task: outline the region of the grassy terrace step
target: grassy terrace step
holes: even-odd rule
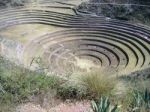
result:
[[[129,47],[130,47],[136,56],[137,56],[138,53],[139,55],[143,55],[143,58],[145,58],[144,52],[146,55],[149,55],[149,53],[150,52],[146,51],[145,50],[140,44],[136,45],[136,41],[133,40],[131,41],[128,40],[128,37],[125,38],[124,36],[122,37],[119,35],[114,35],[116,36],[115,38],[113,33],[109,33],[111,34],[109,36],[107,30],[105,34],[105,32],[98,31],[100,32],[95,32],[95,29],[94,31],[90,31],[89,29],[89,31],[75,32],[76,31],[73,32],[69,30],[68,32],[70,32],[70,33],[75,35],[78,34],[77,36],[89,36],[87,35],[94,36],[102,38],[105,37],[106,39],[106,37],[111,40],[116,39],[117,42],[117,40],[124,43],[121,44],[124,44]],[[67,31],[65,34],[64,32],[66,31],[63,31],[63,34],[59,34],[62,35],[67,35]],[[134,46],[138,47],[137,48],[136,50]],[[49,40],[45,40],[45,42],[47,41]],[[41,41],[40,39],[41,42],[42,44],[42,39]],[[54,35],[51,36],[54,37]],[[45,37],[41,38],[43,39]],[[134,51],[138,50],[137,51],[137,52]],[[140,48],[141,46],[141,50]],[[135,53],[137,53],[136,55]],[[129,44],[131,45],[128,45]]]
[[[100,62],[98,66],[103,66],[101,67],[106,66],[104,67],[109,66],[109,62],[108,58],[107,58],[103,55],[97,52],[96,53],[89,50],[85,51],[87,50],[79,50],[78,52],[77,50],[75,56],[71,57],[67,57],[67,59],[65,59],[66,57],[67,56],[63,53],[65,52],[63,52],[58,55],[55,54],[51,56],[51,59],[50,57],[49,62],[52,64],[50,65],[52,70],[55,68],[55,69],[57,68],[61,65],[65,65],[65,63],[69,63],[66,65],[74,64],[74,61],[70,61],[70,59],[77,57],[89,56],[90,60],[92,58],[96,58],[94,59],[98,62]],[[61,66],[59,69],[56,70],[59,71],[60,71]],[[93,55],[91,54],[94,53]]]
[[[119,64],[117,63],[118,64],[110,62],[115,60],[118,61],[114,54],[113,54],[109,51],[105,51],[107,50],[99,46],[92,45],[88,45],[87,43],[86,45],[80,44],[79,46],[77,42],[77,45],[74,44],[71,42],[69,43],[65,43],[67,44],[63,43],[64,47],[65,54],[63,51],[64,54],[62,55],[66,55],[63,57],[68,57],[68,55],[73,56],[77,55],[75,53],[80,50],[84,51],[82,50],[84,50],[88,52],[89,49],[89,51],[93,51],[103,54],[101,55],[105,55],[105,56],[108,60],[110,64],[115,65],[117,66]],[[50,51],[47,53],[51,53],[50,55],[54,54],[55,55],[60,55],[57,53],[60,53],[60,50],[58,46],[54,45],[50,47]],[[72,45],[73,44],[73,48],[72,46],[71,48]],[[58,51],[57,49],[58,47]],[[70,49],[67,49],[68,48]],[[55,52],[56,51],[58,52]]]
[[[71,48],[67,49],[64,48],[64,49],[60,51],[60,50],[56,52],[54,51],[57,50],[57,46],[56,48],[52,48],[55,50],[48,52],[51,54],[49,55],[54,55],[59,56],[59,53],[61,57],[59,58],[64,58],[62,59],[67,58],[69,57],[67,56],[71,57],[69,56],[73,57],[80,54],[81,56],[83,54],[84,56],[84,53],[88,54],[88,50],[90,52],[95,52],[95,56],[96,54],[95,59],[96,57],[99,61],[104,58],[104,59],[108,61],[109,62],[107,62],[109,66],[111,62],[111,61],[107,55],[103,52],[98,49],[90,48],[85,47],[85,46],[81,48],[80,46],[75,46],[74,44],[74,47],[71,47],[71,43],[69,43],[66,45]],[[65,46],[65,44],[64,47],[67,47]],[[104,57],[102,58],[99,57]],[[94,54],[93,55],[94,57]],[[100,55],[97,55],[98,54]]]
[[[63,13],[63,10],[62,13],[56,12],[54,12],[53,9],[56,9],[54,8],[48,8],[49,10],[44,9],[43,10],[35,9],[30,9],[26,8],[24,9],[19,9],[9,10],[5,10],[1,12],[1,16],[2,14],[4,18],[5,15],[6,17],[9,16],[15,16],[17,14],[27,14],[25,13],[31,14],[35,14],[33,15],[37,14],[41,14],[45,15],[43,14],[52,15],[56,15],[60,17],[62,16],[62,17],[66,16],[67,17],[72,17],[74,13],[72,14],[67,14]],[[49,9],[52,9],[52,10],[51,10]]]
[[[7,20],[6,18],[0,21],[3,23],[3,22],[8,23],[6,22],[10,23],[17,20],[19,21],[22,20],[31,19],[35,20],[33,19],[38,20],[49,21],[51,19],[50,23],[51,21],[62,22],[63,22],[67,24],[68,23],[76,24],[77,22],[82,23],[87,20],[88,20],[88,23],[92,23],[92,19],[91,21],[89,17],[89,19],[85,18],[83,18],[79,20],[78,19],[72,20],[75,18],[69,18],[71,19],[67,18],[57,18],[57,16],[54,16],[52,15],[48,17],[49,16],[46,17],[43,15],[38,16],[40,15],[34,15],[30,16],[29,14],[25,15],[21,16],[23,15],[21,15],[17,17],[16,15],[14,18],[10,17],[9,16]],[[98,20],[94,22],[105,22],[105,20],[101,19]]]
[[[7,15],[5,19],[5,16],[1,16],[3,17],[2,21],[4,19],[5,22],[6,20],[9,21],[13,20],[17,18],[20,19],[18,18],[23,18],[21,19],[26,18],[26,15],[29,19],[30,17],[33,18],[33,17],[39,19],[37,18],[42,19],[42,18],[45,19],[43,18],[47,19],[45,18],[49,19],[51,19],[49,18],[56,20],[54,19],[62,21],[65,19],[72,21],[71,20],[73,21],[71,22],[76,21],[77,23],[78,20],[77,19],[83,20],[81,19],[85,20],[87,18],[81,17],[83,18],[76,16],[73,17],[72,15],[68,16],[68,17],[64,15],[60,15],[56,13],[54,13],[54,14],[49,12],[50,14],[50,16],[47,12],[45,16],[44,13],[44,11],[43,14],[40,15],[40,13],[42,13],[42,12],[38,12],[36,13],[39,15],[34,14],[34,12],[27,11],[29,12],[25,12],[25,14],[20,13],[20,15],[16,16],[18,15],[12,15],[12,17],[9,15],[7,18]],[[96,20],[99,21],[100,21],[100,19]],[[62,16],[59,18],[57,17]],[[90,20],[90,18],[87,19]],[[9,18],[11,17],[12,19]]]
[[[52,45],[58,44],[58,45],[60,44],[65,45],[66,42],[66,44],[70,41],[80,44],[78,43],[80,43],[84,45],[85,44],[83,40],[84,38],[88,39],[93,38],[88,42],[90,43],[86,43],[86,45],[91,44],[92,44],[97,47],[98,45],[93,43],[96,41],[92,42],[92,41],[96,36],[97,40],[98,38],[97,43],[100,38],[100,40],[104,37],[106,38],[106,36],[102,33],[104,35],[102,36],[100,32],[95,32],[95,29],[93,32],[90,30],[86,32],[86,31],[82,29],[81,32],[74,30],[73,31],[71,30],[59,32],[55,32],[54,35],[52,33],[51,37],[46,36],[44,40],[44,36],[43,38],[39,38],[39,41],[38,39],[33,42],[38,43],[39,43],[39,46],[44,46],[44,48],[48,48],[48,49],[54,46]],[[132,58],[131,53],[132,52],[135,51],[136,51],[140,58],[142,57],[139,56],[143,54],[141,53],[140,53],[139,49],[136,49],[137,48],[133,46],[134,44],[132,46],[133,41],[135,43],[137,42],[133,40],[131,41],[127,40],[129,39],[124,39],[124,41],[121,39],[119,40],[120,37],[115,36],[117,37],[115,37],[116,42],[120,42],[121,44],[119,45],[118,43],[118,46],[124,46],[122,44],[126,45],[126,47],[133,48],[135,48],[131,50],[130,50],[131,52],[129,54],[129,50],[129,49],[124,51],[124,52],[127,51],[127,55],[129,55],[128,57]],[[149,55],[143,57],[143,59],[139,59],[146,65],[144,66],[148,66],[149,63],[147,63],[148,59],[149,59]],[[106,42],[111,43],[110,39],[111,40],[114,40],[111,38],[111,34],[110,37],[107,37],[108,38],[103,40],[103,42]],[[132,61],[129,67],[128,65],[128,68],[133,69],[134,66],[132,65],[133,63]],[[143,66],[144,65],[140,63],[140,60],[137,68],[138,70],[138,68]],[[73,52],[72,48],[67,45],[69,49]],[[64,40],[64,38],[68,38],[70,40]],[[75,42],[77,39],[75,38],[79,38],[78,39],[79,42]],[[121,53],[118,53],[116,54],[120,56]],[[57,47],[53,50],[56,50],[57,52]],[[147,61],[145,61],[145,57],[146,57]],[[133,57],[134,60],[134,58],[136,59],[137,57]],[[108,47],[108,45],[106,47],[110,48],[112,47]],[[122,47],[122,49],[126,49],[123,47]],[[101,45],[103,44],[101,43],[100,43]],[[54,53],[50,54],[53,55],[53,54]],[[112,42],[112,44],[113,43],[115,42]],[[96,47],[95,50],[97,49]],[[82,39],[81,37],[82,35]],[[81,43],[80,41],[81,39]],[[128,41],[129,43],[127,43]],[[130,45],[128,44],[130,43]],[[82,49],[81,47],[80,49]],[[111,50],[113,50],[112,48]],[[58,53],[60,53],[59,51]],[[145,64],[146,62],[147,64]],[[117,43],[116,44],[117,46]]]
[[[45,12],[47,11],[51,11],[51,9],[56,9],[55,13],[56,12],[59,13],[61,12],[57,9],[62,9],[61,13],[65,15],[67,15],[67,13],[63,13],[63,9],[65,12],[65,9],[72,12],[73,13],[68,13],[69,16],[69,14],[72,15],[70,14],[82,15],[87,16],[85,15],[89,16],[89,14],[85,12],[78,12],[77,9],[70,7],[59,6],[61,7],[53,5],[42,6],[40,5],[36,7],[32,6],[34,7],[25,7],[19,8],[5,9],[0,9],[4,12],[1,12],[2,14],[7,13],[13,12],[14,13],[18,13],[19,11],[28,10],[28,11],[37,10]],[[94,15],[93,15],[93,16],[97,17]]]
[[[104,44],[106,48],[107,47],[110,48],[108,46],[110,45],[106,45]],[[101,45],[102,44],[104,43],[98,43],[97,41],[97,43]],[[120,53],[121,56],[121,52],[119,53],[119,50],[118,53],[119,55]],[[58,51],[57,48],[56,51]],[[90,42],[92,43],[91,40]],[[96,46],[95,43],[94,45]],[[123,55],[125,54],[122,54],[122,56]],[[29,54],[31,54],[30,52]],[[58,47],[58,49],[59,49],[59,48]],[[53,52],[52,51],[52,53],[53,53]]]
[[[49,24],[48,22],[42,21],[39,22],[38,20],[37,23],[34,19],[34,23]],[[63,23],[59,23],[58,27],[59,26],[63,25],[67,27],[68,27],[68,25],[64,25]],[[22,22],[18,22],[21,23],[19,24],[24,23],[29,21],[26,21]],[[56,26],[58,25],[55,25],[54,21],[53,23],[50,23],[51,24]],[[18,24],[16,22],[18,21],[14,21],[14,24]],[[31,22],[32,24],[31,20],[33,19],[31,19],[30,18],[29,23]],[[144,41],[147,43],[149,43],[149,41]],[[104,28],[104,26],[100,26],[103,28]],[[107,26],[106,28],[110,29],[110,27],[108,28]],[[117,30],[119,29],[113,28]],[[140,39],[144,39],[144,40],[146,39],[142,38]],[[134,35],[135,35],[135,34],[131,33]],[[127,32],[128,34],[128,31],[126,31]],[[121,30],[120,28],[119,30]],[[12,23],[12,25],[13,25],[13,24]],[[99,28],[100,28],[100,27],[99,26]],[[123,31],[124,31],[124,30],[123,29]],[[129,33],[130,33],[131,32],[129,32]],[[136,36],[137,36],[138,35],[136,35]],[[141,37],[141,36],[140,35],[140,37]]]
[[[68,48],[69,46],[69,51],[68,49],[65,49],[65,54],[63,51],[62,54],[63,53],[62,57],[68,58],[68,55],[70,57],[74,57],[80,54],[77,54],[82,51],[83,53],[83,51],[87,53],[88,55],[88,50],[90,53],[90,51],[94,53],[94,51],[97,55],[98,54],[100,55],[98,56],[99,55],[95,56],[95,58],[98,57],[96,58],[100,60],[99,61],[104,59],[107,60],[108,65],[112,65],[111,64],[115,66],[115,64],[111,62],[111,59],[115,59],[116,58],[112,57],[111,58],[112,54],[111,55],[107,53],[106,54],[106,50],[105,53],[102,49],[98,48],[100,49],[97,48],[97,49],[90,47],[85,46],[81,45],[84,47],[76,46],[75,46],[71,48],[71,47],[70,43],[69,45],[67,43]],[[56,51],[54,50],[57,50],[57,46],[53,51],[49,52],[51,56],[52,55],[58,55],[58,56],[60,55],[56,53],[52,53]],[[59,50],[58,52],[61,54],[61,52]],[[100,58],[102,54],[103,58]],[[116,65],[117,67],[118,62]],[[94,54],[92,55],[94,56]]]
[[[29,15],[33,14],[34,15],[38,14],[42,15],[46,14],[47,15],[54,15],[54,14],[58,16],[63,16],[61,17],[65,16],[72,17],[70,16],[75,14],[74,13],[70,14],[65,14],[65,10],[63,10],[62,11],[62,13],[56,12],[54,13],[55,8],[49,8],[49,10],[43,10],[45,9],[41,10],[37,9],[33,9],[29,10],[31,9],[18,10],[13,12],[12,11],[6,12],[1,13],[3,14],[3,18],[4,16],[7,17],[11,17],[12,15],[12,18],[15,14],[16,16],[20,14],[20,15],[27,14],[28,12]],[[63,12],[64,11],[64,14]]]
[[[59,54],[61,49],[60,49],[61,47],[58,47],[57,45],[55,49],[53,48],[53,46],[51,46],[53,48],[53,50],[49,51],[51,54],[50,55],[55,54],[56,52],[59,52]],[[73,52],[72,49],[71,52]],[[29,54],[32,54],[32,53],[29,53]],[[47,51],[45,51],[47,53]],[[39,47],[37,49],[39,48]],[[72,53],[72,54],[74,54]],[[58,48],[57,47],[58,47]],[[70,53],[69,53],[70,54]],[[106,54],[106,53],[105,53]]]
[[[61,23],[59,20],[61,19],[57,19],[56,22],[54,18],[54,20],[50,20],[45,18],[35,18],[37,17],[33,18],[29,17],[30,18],[25,18],[22,17],[22,19],[15,20],[17,19],[10,21],[12,20],[8,21],[8,26],[10,22],[10,24],[17,24],[18,20],[20,23],[30,22],[28,23],[34,23],[49,24],[53,24],[50,22],[52,22],[59,26],[64,25],[64,27],[70,27],[68,26],[72,27],[70,26],[75,27],[85,27],[86,29],[87,24],[90,24],[90,22],[80,23],[76,24],[78,23],[72,23],[72,21],[67,21],[66,24],[64,20],[64,24],[62,20]],[[145,36],[145,37],[149,38],[149,36],[146,36],[149,34],[148,31],[143,32],[139,31],[139,28],[138,30],[134,29],[134,30],[130,28],[123,26],[119,25],[121,26],[114,25],[114,23],[112,22],[107,22],[107,21],[104,23],[100,23],[99,25],[97,24],[96,26],[92,26],[92,25],[89,27],[94,27],[99,28],[104,26],[105,27],[109,27],[107,28],[111,29],[111,27],[115,27],[116,29],[119,28],[123,30],[123,31],[127,31],[130,33],[131,32],[131,33],[133,32],[137,32],[134,34],[140,34],[140,35],[144,34]],[[129,29],[130,31],[128,31]],[[142,28],[141,29],[142,31]]]
[[[83,17],[85,16],[80,16],[76,15],[76,16],[72,14],[73,15],[69,14],[65,14],[51,11],[47,10],[43,11],[45,10],[31,9],[21,9],[23,10],[19,9],[20,10],[11,10],[13,11],[9,10],[11,11],[7,10],[9,11],[3,11],[1,14],[4,16],[2,18],[6,16],[6,18],[11,16],[14,17],[17,15],[15,14],[22,15],[27,15],[27,14],[31,16],[33,15],[37,15],[35,14],[43,16],[50,15],[46,17],[50,17],[52,15],[58,16],[56,17],[59,18],[65,17],[67,19],[68,17],[68,20],[71,16],[71,18],[80,19],[84,18],[87,16]],[[99,21],[100,17],[99,18],[97,17],[93,17],[96,18],[97,18]],[[89,15],[88,19],[91,18],[92,18],[92,16],[90,17]],[[101,17],[102,18],[104,19],[104,17]],[[50,7],[49,9],[51,9]]]
[[[98,34],[96,35],[101,35],[110,36],[110,38],[112,34],[112,38],[116,38],[125,40],[126,41],[131,43],[132,45],[134,41],[135,44],[133,45],[137,44],[138,46],[135,47],[142,46],[143,46],[144,49],[142,50],[147,49],[145,50],[149,53],[150,46],[149,45],[147,41],[143,40],[141,36],[137,35],[131,36],[134,34],[129,32],[129,35],[127,31],[125,32],[123,31],[122,33],[122,30],[118,29],[118,31],[114,30],[116,29],[112,30],[111,28],[111,30],[107,28],[102,27],[101,29],[94,29],[96,28],[92,29],[94,28],[90,29],[79,29],[80,32],[84,34],[85,33],[89,33],[87,32],[93,33],[91,32]],[[76,31],[78,29],[72,30],[62,31],[64,35],[64,32],[66,36],[67,32],[69,32],[73,33],[73,34],[77,32],[78,33],[80,33]],[[55,37],[55,34],[59,35],[59,32],[55,33],[53,36],[53,34],[49,34],[53,37]],[[48,37],[44,36],[46,37],[43,36],[43,38],[38,38],[42,40],[43,39]],[[61,33],[60,31],[60,35],[62,35]],[[37,38],[36,40],[38,40]],[[46,39],[45,40],[46,42]]]
[[[65,28],[65,30],[62,30],[51,32],[33,39],[35,40],[30,41],[25,44],[25,48],[23,54],[23,62],[28,64],[29,66],[32,62],[34,57],[41,57],[47,64],[50,71],[61,73],[64,73],[78,69],[82,69],[83,65],[77,61],[83,62],[88,60],[90,64],[86,68],[94,67],[100,69],[104,69],[113,70],[117,71],[121,73],[129,73],[138,70],[143,69],[150,66],[150,29],[135,25],[122,21],[115,20],[106,18],[102,16],[98,17],[87,12],[83,12],[79,10],[77,10],[75,5],[71,5],[66,3],[53,3],[49,2],[46,4],[43,2],[37,6],[33,3],[31,7],[21,7],[9,9],[2,9],[0,13],[0,31],[8,27],[23,24],[40,24],[61,27],[62,29]],[[64,10],[75,12],[71,14],[67,13]],[[58,8],[60,11],[62,8],[62,12],[57,12]]]
[[[93,18],[88,18],[84,17],[80,18],[76,17],[66,17],[60,16],[62,17],[58,18],[59,15],[57,15],[49,14],[51,15],[47,14],[36,14],[38,15],[34,14],[30,15],[31,13],[30,14],[26,13],[27,14],[22,15],[24,14],[17,15],[19,16],[15,15],[14,17],[7,17],[6,19],[6,17],[2,19],[1,18],[1,23],[3,20],[3,22],[7,21],[5,22],[10,21],[17,19],[19,20],[20,19],[32,18],[39,19],[47,20],[48,19],[52,19],[58,21],[58,22],[61,21],[68,23],[73,23],[77,22],[82,23],[80,22],[86,23],[86,22],[90,23],[94,23],[92,22]],[[95,20],[94,24],[96,22],[100,23],[105,21],[104,18],[100,18],[96,20]]]
[[[42,9],[41,11],[43,11]],[[125,24],[125,23],[124,22],[124,24]]]
[[[47,48],[45,47],[46,45],[46,41],[43,45],[44,45],[44,48]],[[56,42],[57,44],[57,41],[53,40],[55,41],[50,40],[48,41]],[[41,42],[40,40],[39,45],[42,45],[42,40]],[[52,44],[54,43],[50,43],[48,44]],[[63,38],[62,37],[62,39],[63,39]]]
[[[106,45],[105,44],[103,45],[103,43],[98,40],[94,40],[94,39],[92,40],[92,39],[89,40],[89,42],[87,40],[83,41],[83,43],[80,44],[84,44],[84,43],[93,43],[96,46],[98,43],[95,43],[95,41],[98,41],[99,42],[99,44],[102,44],[103,46],[105,45],[105,46],[108,46],[107,44]],[[69,40],[67,40],[65,41],[67,45],[67,43]],[[75,40],[72,40],[72,41],[75,41]],[[121,55],[121,52],[120,52],[120,55]],[[80,39],[79,39],[80,42]],[[112,48],[114,48],[112,47]],[[83,39],[82,39],[83,40]],[[94,41],[93,41],[94,40]],[[62,42],[61,42],[62,43]],[[65,43],[64,43],[65,44]],[[111,47],[111,46],[110,46]],[[82,48],[81,48],[82,49]],[[119,49],[118,49],[119,50]],[[119,52],[119,51],[118,51]],[[123,54],[123,53],[122,53]]]
[[[76,53],[72,55],[68,55],[73,52],[69,52],[65,54],[62,52],[62,54],[60,53],[61,56],[66,58],[65,61],[70,63],[71,62],[73,63],[74,61],[68,61],[73,59],[71,58],[76,59],[78,57],[82,58],[84,55],[84,57],[87,56],[90,58],[87,58],[91,60],[92,58],[95,59],[96,62],[98,63],[97,66],[106,67],[112,66],[111,63],[111,61],[107,55],[100,52],[101,51],[90,49],[78,49],[80,50],[76,49],[78,50],[74,51]],[[60,57],[60,58],[57,58],[58,61],[62,59],[64,59]],[[53,54],[53,55],[57,57],[58,56],[59,57],[59,55]],[[49,60],[52,61],[54,60]]]

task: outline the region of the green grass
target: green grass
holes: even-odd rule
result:
[[[45,76],[42,74],[36,74],[31,72],[25,71],[25,73],[14,74],[9,76],[5,76],[5,74],[1,75],[0,74],[1,90],[0,95],[1,103],[4,102],[4,103],[11,102],[21,102],[26,99],[31,95],[34,95],[39,94],[43,91],[45,91],[49,89],[50,88],[54,88],[57,84],[57,79],[54,77],[49,77]]]
[[[116,98],[115,100],[119,102],[120,105],[122,105],[121,108],[123,111],[124,112],[124,111],[131,112],[149,112],[150,110],[150,87],[149,82],[150,84],[150,80],[149,78],[145,79],[143,76],[143,80],[141,76],[141,78],[133,77],[127,76],[129,77],[125,77],[122,79],[126,85],[126,89],[125,94],[120,97],[121,98]],[[144,70],[142,73],[143,75],[147,73],[144,73]]]
[[[148,89],[141,91],[142,90],[138,90],[138,92],[136,87],[131,89],[130,89],[125,96],[118,100],[121,106],[122,104],[122,107],[121,107],[123,111],[132,112],[149,112],[150,110],[150,91],[148,91]]]
[[[68,81],[64,83],[57,88],[57,96],[58,96],[62,99],[64,100],[69,99],[74,99],[79,100],[83,99],[88,98],[87,91],[86,87],[82,86],[81,84],[75,83],[71,81]]]
[[[10,106],[12,106],[16,105],[20,103],[27,102],[31,96],[35,96],[45,92],[45,93],[51,89],[52,89],[59,85],[59,78],[55,76],[47,76],[43,73],[39,73],[31,71],[22,67],[16,66],[12,63],[8,61],[1,57],[0,58],[0,106],[0,111],[9,110]],[[1,109],[5,109],[3,110],[1,110]],[[9,108],[6,107],[8,106]]]
[[[78,73],[71,76],[70,79],[61,85],[57,88],[57,95],[61,97],[63,99],[99,99],[99,97],[104,96],[110,96],[115,93],[116,90],[117,80],[115,77],[112,77],[105,73],[101,74],[100,72],[96,71],[95,72],[85,73]]]

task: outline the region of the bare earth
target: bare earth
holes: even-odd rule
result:
[[[23,104],[17,107],[16,112],[92,112],[91,105],[90,107],[90,102],[86,101],[83,101],[83,102],[67,103],[68,102],[60,103],[60,104],[49,109],[44,108],[37,104],[29,103]]]

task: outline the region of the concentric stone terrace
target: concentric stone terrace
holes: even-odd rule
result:
[[[94,69],[105,70],[112,72],[112,71],[121,73],[119,74],[124,74],[143,69],[150,67],[150,31],[149,27],[140,26],[129,23],[122,21],[114,20],[101,16],[97,16],[88,12],[85,12],[77,10],[75,5],[64,3],[57,2],[53,3],[42,3],[37,6],[33,5],[32,7],[18,7],[7,9],[1,9],[0,16],[0,28],[1,32],[10,28],[18,25],[33,24],[41,24],[51,26],[56,28],[57,30],[50,31],[36,37],[28,41],[23,44],[22,59],[23,64],[30,65],[35,57],[39,57],[46,62],[46,65],[49,71],[60,73],[68,73],[73,72],[77,70],[82,71],[89,71]]]

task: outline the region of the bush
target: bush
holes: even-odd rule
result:
[[[115,78],[108,75],[109,74],[103,73],[105,74],[101,74],[98,72],[94,72],[90,73],[82,75],[81,80],[82,84],[89,90],[87,90],[91,97],[98,98],[102,96],[106,96],[111,95],[111,94],[113,91],[117,83]]]
[[[150,93],[147,88],[145,91],[141,91],[135,90],[133,92],[133,103],[132,101],[133,110],[136,110],[142,112],[144,109],[144,111],[148,111],[150,108]]]
[[[127,85],[127,89],[125,94],[119,99],[116,100],[119,101],[122,106],[122,108],[124,111],[131,112],[148,112],[150,109],[150,88],[149,84],[150,80],[148,78],[146,79],[145,80],[145,76],[143,80],[141,76],[140,78],[136,76],[134,78],[131,74],[131,78],[130,76],[128,77],[123,77],[125,78],[125,82]],[[145,72],[141,72],[143,73],[142,75],[144,75],[144,73],[145,73],[148,74]],[[141,74],[140,71],[139,73]]]
[[[150,25],[150,12],[149,14],[150,7],[148,7],[150,4],[147,0],[143,1],[144,0],[139,1],[141,0],[130,0],[130,2],[128,1],[122,1],[124,0],[120,1],[121,0],[115,2],[117,3],[125,4],[123,5],[110,4],[113,3],[112,0],[90,0],[89,2],[85,2],[81,4],[78,6],[78,10],[84,10],[84,11],[93,13],[97,15],[103,15],[107,17],[109,17],[113,19],[125,20],[130,21],[136,23],[140,23],[148,25]],[[102,2],[100,3],[104,2],[109,4],[94,4],[95,2],[97,3],[98,2]],[[138,4],[136,5],[126,5],[128,4]],[[139,6],[142,5],[148,5],[146,6]],[[141,5],[138,5],[139,4]]]
[[[63,99],[65,100],[66,99],[80,99],[78,100],[85,98],[87,96],[87,92],[86,88],[79,84],[77,84],[71,81],[72,82],[69,81],[61,85],[57,88],[57,95]]]
[[[28,100],[28,99],[30,96],[39,94],[44,91],[46,92],[48,90],[57,86],[58,86],[59,80],[57,77],[53,76],[47,76],[42,73],[39,73],[28,70],[27,69],[16,66],[8,61],[1,58],[0,61],[0,103],[19,103]]]

